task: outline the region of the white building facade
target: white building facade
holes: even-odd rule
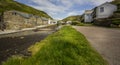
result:
[[[113,15],[114,12],[117,11],[117,6],[112,4],[108,2],[105,3],[101,5],[96,8],[96,19],[101,18],[107,18]]]
[[[84,14],[84,22],[87,23],[94,21],[93,20],[93,15],[92,14],[93,10],[86,10]]]

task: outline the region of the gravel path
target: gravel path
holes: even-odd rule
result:
[[[91,27],[87,27],[81,26],[83,27],[79,26],[73,26],[74,28],[86,36],[86,37],[91,44],[103,57],[103,58],[107,60],[110,65],[120,65],[120,29],[109,28],[97,27],[89,26]]]

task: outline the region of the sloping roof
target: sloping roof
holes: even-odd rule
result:
[[[30,17],[41,18],[41,19],[47,21],[45,20],[49,20],[47,18],[38,16],[37,15],[29,14],[22,12],[14,10],[10,10],[12,11],[7,11],[10,12],[15,13],[25,18],[28,18],[29,20]]]
[[[110,2],[106,2],[100,5],[99,6],[106,4],[112,4]]]
[[[85,14],[91,14],[93,11],[94,10],[85,10]]]
[[[97,7],[107,4],[116,5],[111,3],[111,2],[106,2],[98,6]]]
[[[21,12],[14,10],[12,10],[8,12],[10,12],[15,13],[25,18],[29,18],[33,16],[32,14],[29,14]]]
[[[33,16],[32,14],[29,14],[17,11],[12,11],[20,15],[25,18],[29,18]]]

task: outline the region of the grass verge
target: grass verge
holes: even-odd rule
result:
[[[9,59],[5,62],[4,61],[3,65],[107,65],[106,61],[104,60],[103,59],[89,44],[89,43],[83,35],[71,27],[69,26],[65,26],[62,28],[57,32],[53,34],[48,36],[47,38],[42,41],[37,43],[29,48],[30,51],[32,51],[32,56],[27,58],[23,58],[19,56],[15,56]]]

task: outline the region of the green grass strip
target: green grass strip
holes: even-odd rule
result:
[[[27,58],[23,58],[19,56],[15,56],[9,59],[7,60],[9,61],[4,62],[3,65],[108,65],[106,61],[92,48],[89,43],[84,36],[85,35],[83,35],[74,29],[70,26],[65,26],[62,28],[57,32],[53,34],[48,36],[47,38],[42,41],[37,43],[29,48],[32,52],[32,56]]]

